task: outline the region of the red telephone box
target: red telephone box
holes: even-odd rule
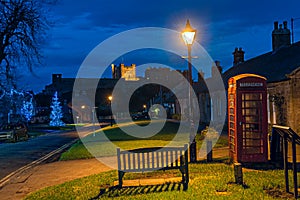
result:
[[[267,162],[268,158],[268,143],[267,108],[267,97],[266,78],[264,77],[253,74],[242,74],[230,78],[228,82],[228,124],[229,146],[230,157],[236,162]]]

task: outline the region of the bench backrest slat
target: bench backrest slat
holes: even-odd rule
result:
[[[130,159],[131,155],[131,154],[128,153],[128,169],[131,169],[131,157]]]
[[[175,151],[175,158],[177,158],[178,158],[178,151]],[[178,167],[178,163],[177,159],[176,160],[176,164],[175,162],[176,166],[177,167]]]
[[[157,152],[156,150],[156,160],[157,160],[156,164],[156,168],[160,168],[159,154],[158,150]]]
[[[145,153],[142,153],[142,169],[145,169]]]
[[[133,162],[133,169],[136,169],[136,157],[137,156],[133,155],[133,160],[132,158]]]
[[[124,154],[126,153],[122,154],[123,158],[123,162],[122,162],[124,166],[123,165],[125,171],[126,169],[126,162],[127,164],[126,159],[126,154]]]
[[[151,152],[152,156],[152,168],[155,168],[155,164],[154,160],[155,156],[154,157],[154,152]]]
[[[172,150],[171,152],[171,156],[170,154],[171,162],[171,167],[174,167],[174,164],[175,160],[173,160],[173,156],[174,152]]]
[[[138,162],[137,164],[138,166],[138,170],[142,169],[140,167],[140,154],[136,154]]]

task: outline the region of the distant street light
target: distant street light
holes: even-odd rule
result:
[[[76,116],[77,121],[77,125],[79,122],[79,116]]]
[[[110,123],[111,128],[113,124],[112,119],[112,108],[111,110]],[[108,97],[108,98],[110,102],[110,108],[111,106],[113,97],[111,96]]]
[[[84,116],[84,113],[85,105],[82,105],[81,108],[82,109],[81,116],[81,123],[83,123],[84,119],[83,120]]]
[[[194,131],[193,112],[193,104],[191,96],[191,88],[193,84],[192,81],[192,70],[191,57],[192,59],[191,52],[191,48],[195,38],[197,30],[192,28],[190,24],[189,20],[187,20],[186,26],[184,30],[182,32],[182,38],[184,42],[187,46],[188,50],[188,57],[187,55],[188,61],[188,79],[190,86],[188,92],[188,96],[189,106],[188,111],[190,126],[190,148],[189,146],[190,152],[190,162],[196,162],[197,160],[196,144]]]

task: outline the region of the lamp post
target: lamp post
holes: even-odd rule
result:
[[[93,136],[95,136],[95,118],[96,112],[96,108],[99,108],[97,107],[93,107],[92,111],[92,115],[93,129]]]
[[[188,96],[189,107],[188,110],[188,116],[190,124],[190,144],[189,148],[190,152],[190,162],[192,162],[192,163],[197,161],[196,144],[194,131],[193,112],[193,104],[191,96],[192,79],[192,69],[191,58],[192,60],[191,52],[191,48],[195,38],[197,30],[192,28],[188,19],[184,30],[182,32],[182,38],[188,49],[188,57],[187,55],[188,61],[188,79],[190,86],[189,85]]]
[[[108,98],[110,102],[110,106],[111,106],[112,100],[113,99],[112,96],[109,96]],[[111,112],[110,120],[110,124],[111,128],[113,123],[112,122],[112,114]]]

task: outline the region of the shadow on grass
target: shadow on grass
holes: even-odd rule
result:
[[[245,168],[255,170],[267,171],[270,170],[283,169],[283,166],[279,163],[269,161],[265,163],[259,163],[255,162],[249,163],[242,163],[243,168]],[[233,163],[233,161],[228,157],[223,157],[219,158],[212,158],[214,159],[210,162],[209,163],[206,159],[197,161],[196,164],[209,164],[218,163],[222,163],[230,165],[234,164]],[[292,169],[292,165],[290,162],[287,168]],[[298,164],[297,166],[298,172],[300,169],[300,163],[296,163]]]
[[[114,186],[107,188],[100,189],[100,191],[98,195],[90,199],[91,200],[101,199],[103,197],[108,197],[110,198],[124,196],[129,196],[143,194],[147,194],[163,192],[172,191],[184,191],[184,189],[183,184],[179,183],[167,183],[165,184],[154,185],[138,186],[131,186],[119,188],[118,186]]]
[[[229,157],[223,157],[221,158],[212,158],[214,159],[210,162],[209,163],[206,159],[200,160],[199,159],[196,163],[195,161],[195,164],[206,164],[221,163],[225,163],[225,164],[230,161],[228,161],[229,159]]]

